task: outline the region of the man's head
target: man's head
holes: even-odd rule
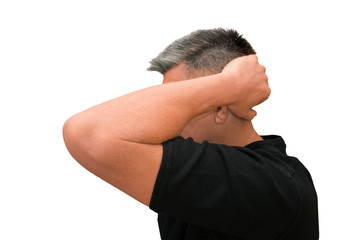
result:
[[[154,71],[158,71],[164,75],[163,83],[178,81],[220,73],[227,64],[234,59],[239,57],[256,53],[250,44],[239,33],[234,30],[226,30],[218,27],[217,29],[201,30],[196,31],[175,41],[171,44],[161,53],[149,63],[152,65],[147,70]],[[253,131],[251,122],[241,120],[231,113],[226,106],[220,106],[210,112],[205,113],[191,120],[183,130],[181,134],[184,138],[191,137],[197,142],[201,142],[205,140],[216,143],[231,144],[233,141],[229,138],[233,135],[235,129],[239,130],[246,137],[245,131],[249,132]],[[240,139],[237,135],[236,140]]]
[[[157,71],[163,74],[167,73],[171,69],[180,64],[182,64],[186,67],[183,69],[188,76],[197,75],[207,75],[221,72],[225,65],[235,58],[251,54],[255,54],[255,52],[251,45],[236,31],[230,29],[228,30],[220,28],[217,29],[201,30],[196,31],[175,41],[171,44],[160,54],[150,62],[151,66],[147,70],[153,71]]]

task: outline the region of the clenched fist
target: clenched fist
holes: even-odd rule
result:
[[[221,73],[224,77],[225,84],[229,84],[230,94],[234,94],[234,102],[228,106],[229,110],[238,117],[243,119],[250,120],[256,116],[256,112],[252,108],[268,99],[271,92],[268,82],[268,78],[265,72],[266,71],[265,67],[259,64],[258,59],[256,55],[250,55],[248,56],[240,57],[233,60],[227,64]]]

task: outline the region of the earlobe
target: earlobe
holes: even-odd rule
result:
[[[223,107],[218,107],[216,111],[215,118],[215,123],[218,124],[223,124],[226,120],[228,116],[228,107],[226,106],[221,106]]]

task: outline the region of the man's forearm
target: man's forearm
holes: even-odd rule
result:
[[[258,64],[256,55],[237,58],[230,62],[221,73],[191,80],[180,81],[161,85],[137,91],[95,106],[70,118],[65,124],[63,131],[72,132],[72,137],[82,142],[84,147],[89,146],[88,141],[95,139],[102,141],[108,139],[150,144],[158,144],[175,137],[179,135],[187,123],[196,116],[221,106],[227,105],[236,116],[241,118],[250,119],[255,116],[252,107],[266,100],[270,93],[264,67]]]
[[[187,123],[193,118],[200,114],[220,106],[230,104],[236,100],[231,88],[223,80],[224,75],[217,74],[192,80],[183,81],[156,86],[134,92],[98,105],[74,116],[71,119],[72,124],[77,124],[77,128],[83,128],[84,133],[99,137],[105,136],[109,138],[122,140],[139,143],[158,144],[175,137],[179,135]]]

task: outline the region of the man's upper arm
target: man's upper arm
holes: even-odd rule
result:
[[[162,145],[158,145],[142,144],[116,140],[108,143],[109,145],[102,148],[102,152],[99,156],[98,162],[99,166],[93,173],[132,197],[146,205],[149,206],[156,179],[160,166],[163,152]]]
[[[156,178],[161,164],[163,149],[161,144],[142,144],[113,139],[105,139],[91,135],[87,136],[82,132],[76,131],[77,127],[72,127],[71,124],[65,124],[64,129],[64,139],[67,147],[72,156],[85,168],[94,174],[142,203],[149,206]]]

